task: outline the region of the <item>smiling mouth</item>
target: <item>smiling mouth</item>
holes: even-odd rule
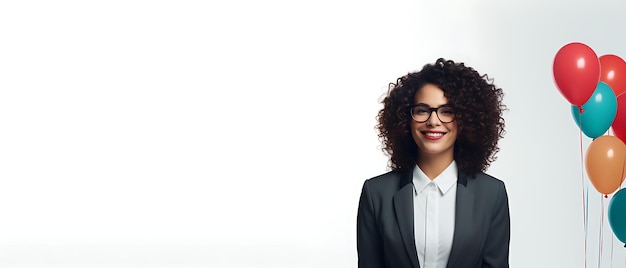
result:
[[[444,136],[447,133],[441,132],[422,132],[425,138],[429,139],[434,140],[438,139]]]
[[[440,132],[422,132],[425,136],[438,137],[442,136],[446,133]]]

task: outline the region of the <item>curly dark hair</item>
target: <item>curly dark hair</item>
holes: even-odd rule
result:
[[[393,170],[413,168],[417,161],[419,150],[412,137],[410,124],[412,119],[410,113],[410,108],[413,104],[416,92],[426,84],[433,84],[442,89],[449,104],[455,108],[456,112],[455,118],[459,131],[454,148],[454,158],[460,171],[470,175],[485,171],[496,158],[495,154],[499,151],[498,141],[505,133],[504,127],[505,123],[502,114],[506,107],[502,102],[503,92],[501,88],[496,87],[486,74],[482,75],[472,68],[460,63],[440,58],[433,64],[427,64],[418,72],[413,72],[397,79],[396,83],[390,83],[387,95],[381,103],[385,106],[378,112],[376,125],[382,145],[382,150],[390,157],[388,166]]]

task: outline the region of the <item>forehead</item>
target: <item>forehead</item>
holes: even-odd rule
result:
[[[432,84],[427,84],[418,89],[414,97],[414,104],[423,103],[427,104],[433,107],[449,103],[444,94],[443,90],[437,86]]]

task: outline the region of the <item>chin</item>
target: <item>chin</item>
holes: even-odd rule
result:
[[[425,145],[427,146],[422,146],[420,149],[423,153],[433,155],[443,154],[449,152],[453,151],[453,147],[449,147],[443,148],[439,146],[429,146]]]

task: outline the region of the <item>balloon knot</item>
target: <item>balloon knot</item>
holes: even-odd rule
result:
[[[605,193],[604,198],[608,198],[608,195],[606,194]]]
[[[580,114],[584,113],[584,108],[583,110],[582,106],[577,107],[579,108],[579,112]]]

